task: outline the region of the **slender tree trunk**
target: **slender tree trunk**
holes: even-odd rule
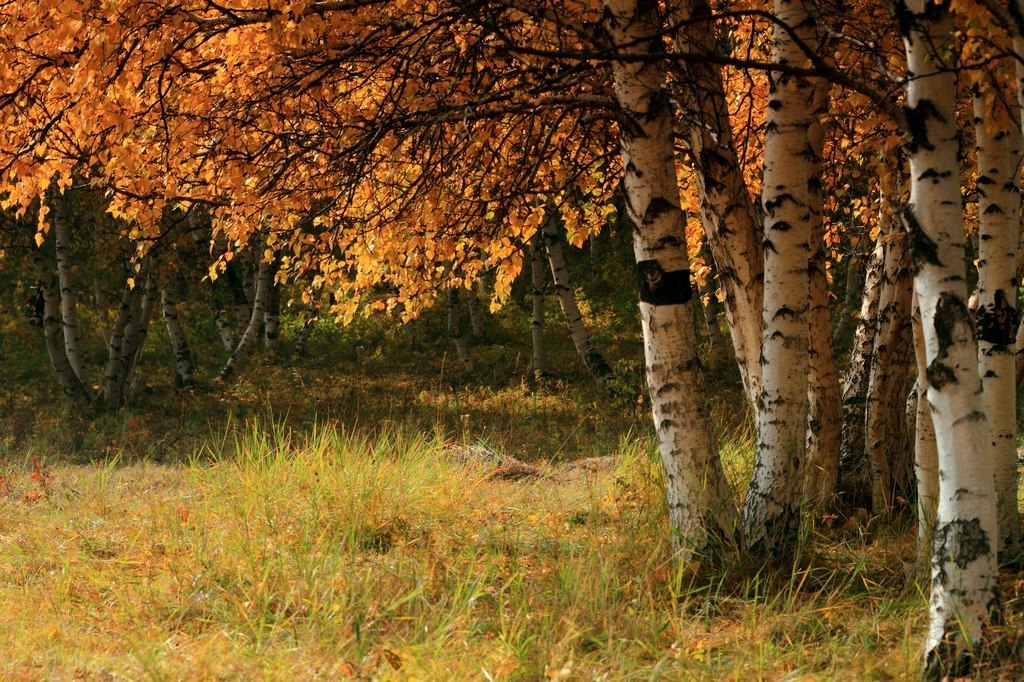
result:
[[[595,348],[590,335],[583,321],[569,277],[568,271],[564,258],[560,236],[558,232],[556,218],[550,213],[543,226],[544,243],[554,283],[556,294],[572,340],[580,357],[593,378],[605,386],[614,379],[614,373],[602,354]]]
[[[265,339],[269,344],[274,342],[280,337],[280,301],[281,287],[280,283],[276,281],[276,276],[280,266],[280,262],[276,257],[273,263],[270,284],[268,292],[266,310],[264,314],[264,323]]]
[[[927,394],[935,428],[939,469],[939,496],[932,555],[931,619],[926,645],[925,670],[929,677],[966,675],[991,623],[1002,622],[996,552],[998,537],[994,475],[988,422],[984,410],[974,325],[967,303],[963,217],[961,205],[958,129],[955,114],[956,70],[942,61],[957,53],[948,2],[909,0],[897,4],[897,13],[906,48],[908,70],[915,76],[907,82],[907,109],[914,123],[907,145],[911,170],[911,196],[904,216],[911,240],[916,271],[914,280],[921,313],[929,386]]]
[[[63,340],[63,330],[59,280],[44,252],[45,242],[34,250],[33,255],[40,291],[44,299],[43,327],[44,337],[49,358],[64,393],[70,400],[84,402],[90,400],[90,392],[76,374],[71,366],[66,353],[66,346]]]
[[[915,471],[917,486],[918,531],[917,562],[919,574],[926,575],[930,572],[931,556],[939,492],[939,477],[938,454],[934,428],[928,397],[927,362],[923,328],[916,294],[914,293],[912,322],[917,373],[915,388],[917,396],[914,449],[915,453]]]
[[[314,302],[311,302],[305,313],[303,326],[296,341],[295,350],[296,354],[300,356],[306,355],[309,339],[316,324],[317,318],[317,308]]]
[[[104,374],[104,401],[108,409],[117,409],[123,404],[126,383],[133,364],[142,322],[146,284],[149,274],[149,259],[143,262],[133,284],[127,285],[123,293],[120,307],[112,327],[108,349],[108,358]]]
[[[447,291],[448,321],[448,330],[457,354],[466,374],[472,373],[475,369],[475,364],[469,352],[469,347],[465,335],[465,317],[460,306],[460,290],[455,287],[450,287]]]
[[[543,233],[539,229],[533,239],[530,259],[532,294],[531,334],[532,346],[532,371],[535,376],[543,376],[547,370],[544,348],[544,325],[545,305],[544,290],[546,277]]]
[[[224,278],[231,297],[236,324],[243,334],[248,327],[252,317],[252,311],[242,278],[239,274],[240,264],[233,262],[228,263],[224,273]]]
[[[1016,393],[1015,343],[1018,323],[1016,271],[1017,249],[1020,238],[1021,200],[1020,192],[1021,132],[1014,120],[1019,111],[1006,111],[1004,107],[977,94],[974,99],[975,137],[977,142],[979,213],[979,241],[976,327],[978,331],[979,368],[982,378],[985,411],[989,420],[995,467],[995,480],[999,526],[998,547],[1006,556],[1019,556],[1021,531],[1017,496]]]
[[[130,345],[131,350],[125,352],[130,353],[127,362],[127,368],[123,382],[129,387],[128,394],[130,396],[136,393],[140,376],[135,370],[141,360],[154,308],[159,297],[159,289],[156,283],[156,274],[151,272],[147,280],[143,295],[138,325],[131,330]]]
[[[866,406],[874,346],[878,327],[878,311],[882,296],[882,277],[886,253],[884,239],[878,239],[867,262],[864,287],[856,332],[843,382],[842,403],[843,419],[840,454],[840,478],[839,487],[844,498],[844,506],[851,508],[869,505],[870,478],[867,468],[866,419]]]
[[[717,367],[724,363],[729,357],[729,350],[720,329],[720,320],[722,316],[722,306],[718,298],[717,273],[711,253],[705,242],[702,252],[702,257],[709,270],[702,285],[698,282],[698,291],[701,297],[703,307],[704,319],[709,341],[709,354],[710,364]]]
[[[863,262],[857,254],[852,254],[847,260],[843,308],[839,316],[839,321],[834,331],[832,339],[833,347],[845,347],[850,334],[856,329],[858,307],[861,301],[861,288],[864,283],[864,271]]]
[[[476,284],[466,287],[465,293],[470,324],[470,329],[473,337],[479,339],[484,335],[485,328],[484,321],[484,315],[478,295]]]
[[[180,386],[190,386],[193,381],[194,365],[191,353],[181,321],[181,312],[178,305],[178,300],[171,288],[165,284],[160,290],[162,312],[175,360],[176,384]]]
[[[723,303],[735,356],[751,410],[758,410],[761,375],[760,356],[762,337],[762,301],[763,285],[762,230],[753,199],[746,185],[736,150],[720,66],[699,60],[679,65],[686,71],[677,79],[683,86],[680,93],[687,115],[684,124],[696,173],[695,177],[700,201],[700,216],[717,268],[719,281],[723,294]],[[695,21],[712,15],[708,0],[675,0],[674,20],[694,20],[684,24],[674,33],[677,50],[684,53],[719,54],[724,43],[710,21]]]
[[[824,118],[827,114],[831,89],[826,81],[815,81],[812,93],[813,113],[808,130],[808,143],[811,154],[807,156],[809,178],[808,185],[811,241],[809,267],[809,352],[808,421],[806,437],[807,468],[804,483],[804,494],[812,505],[822,508],[833,499],[838,479],[842,417],[839,376],[833,353],[828,284],[826,269],[828,255],[822,215],[821,162],[825,139]]]
[[[808,409],[808,370],[809,246],[812,217],[810,182],[816,178],[813,150],[808,137],[814,111],[814,86],[803,78],[775,72],[768,75],[773,82],[768,108],[764,164],[764,286],[761,357],[761,384],[758,407],[758,448],[752,477],[743,512],[746,541],[756,557],[786,557],[794,550],[798,537]],[[774,11],[780,21],[791,26],[806,43],[814,44],[814,24],[802,3],[777,0]],[[786,31],[775,29],[774,62],[804,66],[805,56]]]
[[[734,544],[736,512],[729,487],[723,473],[703,403],[703,378],[696,353],[688,256],[685,243],[685,215],[681,208],[675,167],[672,111],[664,89],[665,77],[659,62],[644,60],[621,60],[612,62],[614,92],[625,120],[620,129],[627,211],[633,223],[647,376],[656,430],[665,476],[673,544],[685,560],[712,560],[724,545]],[[646,0],[605,0],[605,27],[612,42],[622,54],[639,56],[660,50],[662,30],[657,4]]]
[[[63,336],[68,361],[76,375],[84,386],[88,386],[88,380],[80,350],[80,330],[77,311],[77,295],[73,280],[70,248],[71,244],[69,218],[65,205],[66,197],[58,195],[55,186],[50,193],[50,203],[56,250],[56,261],[61,293],[60,299],[63,324]]]
[[[273,264],[268,261],[261,261],[258,270],[254,301],[251,312],[251,316],[237,345],[218,376],[218,381],[227,381],[232,377],[241,363],[246,359],[257,342],[263,321],[269,295],[273,282]]]
[[[897,493],[906,494],[913,474],[913,448],[906,427],[907,376],[912,357],[912,331],[911,320],[912,286],[909,249],[886,198],[881,197],[879,241],[884,244],[885,255],[880,286],[881,290],[865,406],[866,450],[871,473],[871,495],[873,511],[881,516],[892,510]]]

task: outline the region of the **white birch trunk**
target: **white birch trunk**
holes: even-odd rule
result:
[[[822,214],[821,161],[825,140],[824,118],[827,114],[831,89],[827,81],[816,81],[812,91],[813,113],[808,130],[808,167],[809,212],[811,219],[809,273],[809,348],[808,418],[806,436],[806,450],[807,466],[803,484],[805,497],[812,506],[823,507],[833,499],[838,479],[842,417],[838,371],[833,354],[828,284],[826,270],[827,255]]]
[[[545,257],[543,250],[543,234],[539,229],[532,241],[530,258],[531,294],[532,305],[531,310],[532,373],[538,377],[542,376],[547,372],[544,344],[544,324],[545,306],[544,289],[546,280]]]
[[[218,376],[218,381],[223,382],[229,380],[234,374],[242,362],[246,359],[257,342],[263,322],[270,289],[273,283],[273,270],[272,263],[268,261],[261,261],[257,272],[254,299],[250,319],[243,332],[236,346]]]
[[[139,324],[132,328],[130,340],[130,354],[128,358],[126,374],[122,381],[129,387],[128,395],[134,395],[139,384],[139,375],[135,370],[141,360],[154,308],[159,297],[159,290],[156,284],[156,274],[152,272],[146,281],[140,311]]]
[[[708,423],[702,395],[703,379],[697,357],[689,285],[689,261],[685,244],[685,215],[681,208],[675,168],[672,111],[663,89],[666,78],[659,63],[648,61],[612,61],[614,92],[626,121],[620,128],[627,211],[634,225],[634,248],[641,291],[640,314],[642,318],[647,376],[659,449],[664,467],[673,544],[685,560],[711,560],[722,545],[734,544],[736,511]],[[612,43],[625,53],[640,56],[660,49],[662,29],[656,4],[643,0],[605,0],[605,26]]]
[[[912,305],[913,310],[912,323],[917,373],[915,390],[917,395],[914,437],[915,473],[917,484],[918,537],[917,554],[918,574],[929,575],[939,491],[939,472],[937,447],[928,396],[927,363],[924,336],[917,297],[914,293]]]
[[[884,251],[876,327],[865,404],[865,448],[871,474],[870,479],[872,507],[875,514],[884,515],[892,511],[896,494],[907,486],[912,475],[912,447],[906,425],[906,378],[912,357],[912,332],[911,321],[912,287],[909,250],[886,197],[880,199],[878,240]]]
[[[317,308],[315,303],[311,302],[305,313],[303,326],[296,341],[295,350],[296,354],[301,356],[306,354],[309,340],[317,320]]]
[[[138,272],[133,286],[126,286],[122,296],[120,307],[111,330],[107,361],[104,374],[104,402],[109,409],[118,409],[124,401],[125,385],[135,358],[139,330],[142,328],[143,302],[149,267],[147,258]]]
[[[61,293],[60,300],[63,325],[63,336],[68,361],[76,375],[85,387],[89,384],[80,350],[80,330],[77,311],[77,297],[73,280],[70,249],[71,244],[69,218],[64,204],[66,197],[58,195],[55,187],[51,191],[50,204],[56,251],[56,261]]]
[[[606,385],[614,379],[614,374],[604,357],[595,347],[582,318],[570,280],[563,253],[561,240],[557,230],[557,221],[553,214],[549,214],[543,226],[544,244],[554,283],[555,290],[570,336],[579,355],[591,376],[600,383]]]
[[[839,321],[833,333],[832,341],[833,347],[845,346],[851,330],[855,329],[857,319],[856,315],[861,301],[861,288],[865,283],[863,279],[864,271],[863,262],[858,255],[854,254],[847,258],[847,268],[845,276],[844,304],[839,316]]]
[[[470,324],[470,329],[473,336],[478,339],[484,335],[485,328],[484,323],[484,314],[480,302],[476,284],[465,288],[465,293]]]
[[[43,325],[44,339],[51,364],[57,376],[64,394],[73,401],[88,401],[91,393],[76,374],[71,366],[66,353],[66,346],[63,341],[63,330],[59,280],[43,251],[45,243],[36,248],[33,255],[40,292],[44,300]]]
[[[684,119],[700,202],[700,217],[717,267],[726,317],[737,363],[751,410],[757,412],[761,378],[760,353],[762,337],[762,283],[763,279],[762,232],[753,200],[747,188],[736,151],[720,67],[710,63],[694,62],[684,65],[682,95],[687,115]],[[714,54],[720,50],[720,37],[711,21],[692,21],[675,32],[675,45],[680,52]],[[675,0],[673,20],[694,20],[709,16],[711,11],[707,0]]]
[[[448,330],[458,357],[466,374],[472,373],[475,369],[475,364],[469,351],[468,343],[465,337],[465,319],[460,304],[460,289],[451,286],[447,291],[448,321]]]
[[[798,537],[808,406],[808,330],[809,286],[808,269],[811,216],[809,182],[816,177],[808,135],[814,110],[814,86],[805,79],[776,72],[769,75],[773,82],[768,107],[764,162],[764,286],[761,358],[761,388],[758,400],[758,446],[754,468],[743,511],[744,528],[748,547],[759,557],[784,557],[793,551]],[[814,43],[814,25],[801,2],[777,0],[774,11],[779,20],[791,26],[807,43]],[[774,56],[776,63],[803,66],[807,59],[786,32],[776,28]]]
[[[265,339],[269,344],[274,342],[280,337],[280,301],[281,285],[276,278],[276,274],[279,268],[279,262],[275,259],[272,271],[270,286],[268,292],[266,309],[264,315],[264,327]]]
[[[896,9],[906,49],[908,70],[913,76],[906,84],[908,116],[913,124],[907,144],[911,171],[911,195],[904,217],[910,234],[916,272],[914,280],[920,308],[929,382],[927,395],[935,429],[939,469],[939,497],[933,544],[930,625],[926,643],[925,670],[929,677],[966,674],[990,624],[1002,621],[996,551],[998,536],[994,479],[989,428],[984,410],[981,379],[978,368],[978,346],[967,301],[963,216],[961,207],[959,147],[955,108],[956,74],[942,59],[957,52],[948,4],[936,4],[930,0],[908,0]]]
[[[160,290],[162,313],[165,325],[167,329],[175,361],[176,383],[180,386],[190,386],[193,380],[194,364],[186,336],[181,321],[181,312],[178,305],[177,297],[168,285],[163,285]]]
[[[221,306],[219,301],[215,300],[214,322],[223,346],[228,351],[233,351],[237,342],[227,311]]]
[[[870,486],[867,468],[866,421],[866,405],[874,345],[878,327],[878,309],[881,301],[882,277],[886,251],[884,241],[880,238],[875,243],[866,264],[863,290],[857,326],[844,377],[842,396],[843,421],[840,454],[840,488],[846,506],[851,508],[869,505],[868,495]]]
[[[976,327],[978,331],[979,368],[982,378],[985,411],[990,425],[994,460],[999,528],[998,550],[1015,555],[1020,549],[1020,522],[1017,497],[1016,394],[1015,344],[1018,323],[1016,287],[1017,253],[1020,236],[1021,129],[1013,122],[1018,110],[1011,111],[980,96],[974,96],[975,136],[977,143],[979,212],[979,241]]]

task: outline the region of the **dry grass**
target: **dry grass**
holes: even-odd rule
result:
[[[916,674],[925,607],[923,598],[902,588],[901,559],[909,549],[905,536],[822,538],[817,551],[786,577],[750,576],[736,570],[693,584],[670,563],[657,463],[643,439],[624,440],[614,466],[566,477],[544,464],[545,475],[517,481],[498,480],[487,466],[450,458],[445,441],[386,431],[373,437],[327,425],[300,434],[278,425],[227,428],[185,466],[142,462],[7,468],[0,511],[0,676],[9,679],[250,679],[380,678],[389,679],[912,679]]]

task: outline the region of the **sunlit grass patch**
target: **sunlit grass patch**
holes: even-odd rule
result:
[[[360,676],[415,679],[759,679],[851,679],[911,677],[916,670],[923,605],[885,575],[886,554],[876,546],[859,554],[853,539],[811,559],[788,579],[726,571],[692,583],[692,575],[671,562],[657,458],[645,437],[624,438],[614,459],[592,470],[542,464],[535,475],[517,481],[497,478],[491,465],[460,460],[444,437],[383,429],[361,431],[322,424],[301,433],[281,424],[248,423],[214,433],[185,467],[141,463],[52,467],[42,493],[32,501],[27,493],[40,487],[31,469],[7,466],[8,488],[0,503],[0,675],[19,678],[113,674],[134,678],[256,677],[297,678]],[[882,539],[896,555],[905,540]]]

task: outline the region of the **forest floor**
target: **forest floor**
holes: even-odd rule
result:
[[[487,337],[475,346],[478,373],[464,378],[448,354],[438,314],[402,328],[366,320],[347,330],[323,324],[305,358],[293,357],[288,340],[260,352],[228,387],[204,382],[186,392],[172,388],[163,332],[154,326],[131,407],[117,414],[71,413],[57,396],[37,331],[26,324],[0,332],[0,679],[536,679],[879,680],[916,679],[926,622],[927,588],[913,580],[914,529],[909,520],[885,525],[867,517],[808,519],[805,547],[794,564],[765,571],[741,565],[682,573],[671,562],[660,469],[641,392],[641,364],[633,314],[612,308],[585,310],[622,381],[617,397],[607,398],[582,374],[563,329],[551,318],[549,352],[558,375],[539,384],[525,379],[529,332],[510,310],[491,319]],[[725,369],[709,375],[710,407],[729,476],[741,496],[754,448],[733,375]],[[1021,586],[1007,578],[1011,629],[1019,619]],[[199,325],[190,330],[196,348],[215,348],[212,330]],[[204,378],[214,375],[220,348],[200,355]]]

